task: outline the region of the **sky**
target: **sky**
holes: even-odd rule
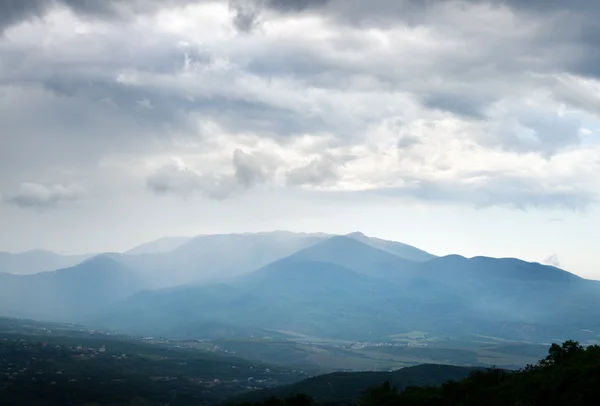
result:
[[[0,0],[0,250],[15,252],[39,247],[65,253],[120,251],[162,236],[281,230],[345,233],[359,230],[368,235],[401,241],[440,255],[455,253],[470,256],[514,257],[556,265],[588,278],[600,279],[600,209],[600,25],[600,2],[595,0],[465,1],[377,0]]]

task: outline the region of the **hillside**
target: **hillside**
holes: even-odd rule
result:
[[[415,385],[406,386],[404,381],[399,385],[395,384],[393,375],[387,376],[385,382],[376,384],[366,389],[353,391],[351,387],[361,388],[371,379],[348,379],[347,396],[337,396],[339,386],[336,378],[307,380],[279,391],[275,390],[257,392],[232,399],[229,403],[249,406],[286,405],[309,406],[315,404],[342,405],[387,406],[449,406],[453,405],[474,406],[536,405],[553,406],[581,406],[596,405],[600,400],[600,346],[595,345],[585,348],[575,341],[569,340],[561,344],[552,344],[546,357],[535,364],[517,371],[508,371],[496,368],[472,370],[465,376],[458,376],[451,380],[434,384],[425,384],[419,379],[415,380]],[[423,375],[416,373],[417,377],[423,377],[432,382],[432,377],[440,375],[430,370],[431,366],[414,367],[423,370]],[[337,384],[327,392],[328,382]],[[410,373],[408,378],[415,378],[415,374]],[[436,366],[441,371],[445,367]]]
[[[282,398],[288,397],[298,394],[303,394],[312,398],[315,403],[344,403],[354,401],[366,390],[387,381],[391,383],[401,390],[411,386],[436,386],[451,380],[461,380],[477,369],[473,368],[444,365],[420,365],[413,367],[409,367],[391,372],[378,372],[334,373],[313,377],[291,385],[248,393],[229,400],[229,404],[260,401],[271,397]]]
[[[163,341],[144,341],[132,337],[115,335],[100,331],[83,329],[79,326],[60,325],[21,320],[6,320],[0,318],[0,384],[3,405],[45,406],[50,405],[161,405],[169,404],[182,405],[215,404],[235,394],[292,383],[306,377],[288,369],[269,365],[259,362],[251,362],[226,354],[215,353],[192,347],[186,348],[180,343],[174,344]]]
[[[22,276],[0,274],[0,314],[12,316],[39,318],[51,320],[80,320],[104,309],[109,305],[125,298],[143,288],[143,282],[137,277],[133,271],[105,255],[91,258],[78,265],[68,268],[54,271]]]
[[[149,254],[153,254],[164,253],[172,251],[180,247],[192,239],[192,237],[164,237],[159,239],[148,242],[137,246],[125,252],[125,254],[134,255]]]
[[[42,250],[32,250],[24,252],[13,254],[14,253],[0,252],[0,273],[6,273],[18,275],[26,275],[49,271],[70,267],[76,265],[89,258],[92,255],[86,255],[66,256],[57,254],[53,252]]]
[[[245,337],[256,331],[283,331],[312,337],[361,341],[388,341],[412,331],[421,331],[438,340],[456,339],[476,341],[481,338],[543,343],[572,337],[586,343],[600,339],[600,283],[586,280],[557,268],[513,259],[469,258],[454,255],[421,261],[411,261],[352,237],[276,232],[270,233],[207,236],[194,238],[173,251],[154,254],[108,254],[97,256],[71,268],[25,276],[0,274],[0,314],[51,320],[79,321],[141,334],[158,334],[185,338]],[[165,286],[171,286],[165,289],[145,290]]]
[[[399,257],[405,259],[418,262],[423,262],[435,258],[435,256],[425,251],[409,245],[399,242],[380,239],[379,238],[369,237],[359,231],[345,235],[348,237],[381,250],[386,251]]]
[[[221,284],[183,287],[166,291],[146,292],[129,298],[104,319],[110,327],[164,331],[166,325],[170,334],[176,334],[187,325],[225,320],[239,326],[287,331],[311,336],[350,340],[385,340],[397,334],[418,330],[440,337],[473,337],[481,336],[520,341],[546,342],[571,336],[585,341],[597,339],[600,329],[600,290],[596,281],[588,281],[556,268],[512,259],[442,257],[423,262],[408,261],[348,237],[333,237],[270,264],[258,270]]]
[[[166,252],[135,255],[121,255],[119,261],[138,272],[150,285],[156,288],[169,287],[191,283],[203,283],[227,280],[248,273],[279,259],[286,257],[298,251],[322,241],[329,237],[321,234],[307,234],[283,232],[274,232],[270,233],[208,235],[193,238],[171,251]]]
[[[349,236],[334,236],[318,244],[311,246],[291,255],[288,259],[296,261],[309,261],[324,262],[343,266],[354,271],[365,275],[382,277],[395,278],[408,273],[412,273],[417,267],[416,263],[375,247],[367,243],[361,242]]]

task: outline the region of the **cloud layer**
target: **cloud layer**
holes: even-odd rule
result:
[[[59,185],[54,185],[48,186],[35,183],[21,183],[17,191],[7,196],[6,201],[11,204],[24,208],[44,209],[58,207],[64,204],[74,202],[80,199],[84,192],[78,187],[74,185],[69,186]]]
[[[338,0],[125,1],[31,0],[0,3],[0,120],[3,128],[0,153],[0,189],[8,202],[23,208],[52,207],[80,196],[62,185],[88,181],[114,186],[112,193],[124,193],[116,184],[134,182],[150,190],[149,196],[172,195],[222,200],[235,197],[257,186],[327,192],[349,192],[477,207],[589,209],[597,200],[599,162],[600,62],[595,17],[600,10],[596,2],[578,0],[566,7],[564,2],[470,1],[427,2],[411,0],[342,1]],[[119,178],[112,183],[109,168],[121,168]]]

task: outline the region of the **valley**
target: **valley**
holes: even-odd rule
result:
[[[401,387],[414,384],[438,385],[451,378],[464,378],[470,371],[493,367],[516,371],[545,357],[551,344],[574,338],[587,345],[600,342],[600,282],[580,278],[559,268],[507,258],[463,257],[455,255],[437,257],[405,244],[366,237],[359,233],[341,235],[278,233],[208,236],[151,242],[127,253],[101,253],[69,268],[31,274],[0,273],[0,342],[2,350],[2,392],[10,397],[42,406],[47,398],[73,405],[91,397],[101,404],[217,404],[237,395],[244,401],[247,392],[291,396],[298,381],[317,379],[307,387],[319,394],[320,377],[330,374],[361,374],[359,380],[370,385],[389,378]],[[356,391],[347,392],[343,383],[338,394],[357,396]]]

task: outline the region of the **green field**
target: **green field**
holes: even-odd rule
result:
[[[292,340],[242,339],[225,339],[212,341],[209,345],[217,345],[220,350],[226,350],[247,359],[289,366],[313,374],[325,373],[337,371],[387,371],[420,364],[446,364],[466,366],[494,366],[515,369],[535,362],[547,352],[548,346],[516,342],[472,341],[465,339],[442,340],[429,336],[424,332],[412,332],[407,334],[397,335],[387,343],[352,343],[336,341],[303,339],[296,337]]]

